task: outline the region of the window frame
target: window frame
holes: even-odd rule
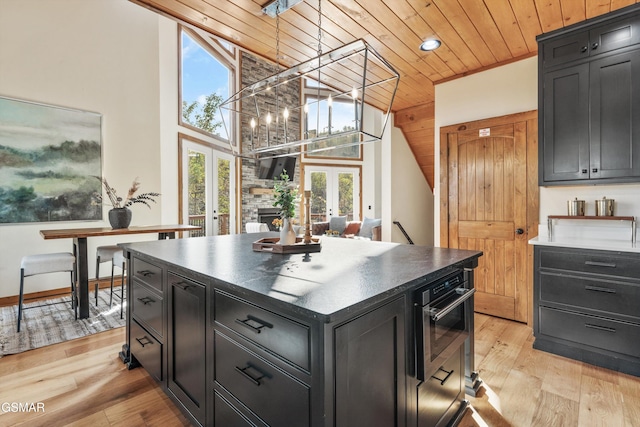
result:
[[[238,205],[239,197],[237,191],[239,185],[237,171],[239,167],[238,161],[233,154],[231,150],[184,133],[178,132],[178,220],[181,225],[189,219],[184,217],[185,207],[188,209],[188,200],[185,200],[184,193],[184,161],[186,156],[188,156],[188,144],[201,146],[205,150],[211,150],[218,153],[222,157],[229,157],[231,164],[230,178],[232,179],[232,200],[229,201],[230,215],[230,234],[234,234],[238,233],[238,209],[242,208]],[[212,181],[210,185],[216,185]]]
[[[182,116],[183,110],[183,50],[182,41],[183,33],[189,37],[221,64],[228,69],[229,73],[228,84],[229,96],[233,95],[237,91],[238,73],[239,66],[238,61],[239,54],[238,49],[225,40],[223,41],[231,46],[232,52],[221,44],[213,35],[205,34],[183,25],[178,25],[178,31],[177,33],[178,41],[178,124],[182,127],[197,132],[213,139],[217,142],[231,145],[235,147],[237,143],[235,136],[237,134],[236,125],[236,118],[230,117],[230,125],[227,131],[229,132],[228,139],[214,134],[184,121]]]
[[[303,191],[312,189],[306,187],[306,183],[307,175],[316,171],[316,172],[323,171],[327,173],[338,174],[341,172],[352,170],[356,170],[358,175],[358,179],[357,183],[358,187],[358,193],[357,197],[354,197],[354,208],[357,203],[358,213],[358,218],[353,218],[354,221],[362,221],[364,215],[363,210],[362,196],[363,192],[363,168],[361,164],[331,163],[315,163],[307,162],[305,163],[301,163],[300,176],[300,186]]]

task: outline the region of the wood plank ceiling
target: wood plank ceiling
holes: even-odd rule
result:
[[[322,18],[322,48],[325,52],[360,38],[365,40],[400,73],[400,82],[392,109],[396,114],[396,123],[404,132],[429,184],[433,188],[434,148],[434,84],[505,64],[537,54],[536,35],[564,27],[633,4],[635,0],[325,0],[321,2]],[[266,0],[130,0],[221,37],[244,49],[275,62],[276,42],[276,21],[261,12]],[[290,66],[317,56],[318,18],[318,0],[304,0],[280,16],[280,63]],[[426,38],[438,38],[443,45],[434,52],[421,52],[418,47]]]

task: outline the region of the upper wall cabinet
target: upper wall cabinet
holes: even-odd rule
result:
[[[619,18],[613,22],[602,25],[592,24],[595,28],[589,29],[577,29],[566,33],[567,29],[563,29],[562,35],[553,36],[547,41],[542,44],[542,59],[546,68],[573,61],[601,54],[640,43],[640,33],[637,26],[637,17]],[[548,35],[539,36],[539,41]]]
[[[538,37],[539,49],[539,137],[540,185],[564,185],[630,182],[640,181],[640,7],[634,6],[608,15]]]

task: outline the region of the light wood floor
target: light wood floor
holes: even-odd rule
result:
[[[624,375],[532,349],[532,330],[525,325],[483,315],[476,315],[476,365],[485,384],[482,395],[471,400],[473,406],[461,423],[462,427],[542,426],[546,427],[595,426],[618,427],[640,426],[640,378]],[[124,341],[124,327],[88,337],[2,358],[0,362],[0,402],[44,402],[44,412],[20,413],[4,412],[0,407],[0,426],[132,426],[187,426],[188,422],[143,369],[126,370],[117,355]]]
[[[512,426],[569,427],[573,426],[632,427],[640,426],[640,378],[615,372],[540,351],[532,348],[533,339],[532,330],[525,325],[502,319],[476,314],[475,319],[475,342],[476,366],[485,385],[482,395],[470,399],[474,411],[466,415],[461,427],[480,426],[500,427]]]
[[[54,427],[59,426],[95,427],[112,426],[155,426],[170,427],[191,425],[143,369],[127,370],[117,355],[125,341],[125,328],[119,328],[83,338],[0,358],[0,402],[44,403],[44,412],[6,412],[0,406],[0,426]]]

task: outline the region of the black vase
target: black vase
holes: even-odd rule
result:
[[[112,229],[119,229],[128,228],[132,218],[132,211],[127,208],[112,208],[108,213],[110,225],[112,226]]]

